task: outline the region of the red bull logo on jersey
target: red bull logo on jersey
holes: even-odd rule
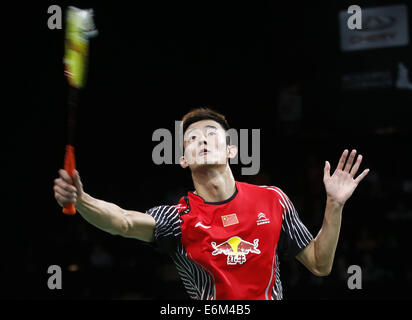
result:
[[[229,265],[242,264],[246,262],[246,256],[250,253],[260,254],[262,252],[258,249],[259,239],[255,239],[252,243],[246,241],[237,236],[235,236],[222,243],[218,245],[214,242],[210,242],[214,250],[212,253],[213,256],[215,256],[222,253],[227,256],[227,264]]]

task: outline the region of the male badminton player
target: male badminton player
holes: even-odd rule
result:
[[[209,108],[198,108],[186,114],[182,120],[184,152],[180,160],[181,167],[190,169],[195,190],[182,197],[178,204],[157,206],[144,212],[125,210],[114,204],[96,199],[85,192],[79,175],[76,170],[72,181],[66,171],[60,170],[54,185],[55,198],[61,206],[72,202],[83,218],[93,225],[109,233],[153,243],[171,255],[189,296],[194,299],[236,299],[243,300],[256,299],[263,300],[282,299],[282,288],[279,269],[279,259],[283,257],[296,257],[309,271],[318,276],[327,276],[331,271],[340,230],[343,207],[358,185],[367,174],[369,169],[356,176],[362,160],[361,154],[356,157],[356,150],[344,151],[335,170],[331,176],[329,161],[325,162],[323,179],[327,197],[322,227],[315,239],[301,221],[291,201],[280,188],[272,186],[260,186],[236,181],[229,166],[229,159],[235,157],[238,148],[229,144],[227,138],[228,123],[224,116]]]

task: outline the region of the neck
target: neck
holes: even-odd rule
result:
[[[230,169],[229,165],[223,167],[219,167],[203,168],[192,172],[192,177],[197,196],[198,194],[206,202],[217,202],[224,201],[228,199],[235,193],[236,189],[235,181],[232,173]]]

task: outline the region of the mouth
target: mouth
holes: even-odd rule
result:
[[[199,153],[200,156],[206,155],[208,152],[211,152],[205,148],[203,148]]]

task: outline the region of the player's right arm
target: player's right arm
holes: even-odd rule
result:
[[[81,180],[77,170],[73,175],[73,181],[65,170],[59,170],[59,178],[55,179],[54,184],[54,196],[61,207],[68,203],[73,203],[78,211],[84,219],[96,227],[111,234],[140,240],[148,242],[153,241],[155,227],[156,225],[154,218],[147,214],[137,211],[125,210],[114,204],[102,200],[96,199],[84,192]]]

